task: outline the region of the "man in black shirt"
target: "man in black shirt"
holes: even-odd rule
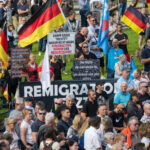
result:
[[[147,43],[147,48],[146,48],[142,51],[141,58],[142,58],[141,61],[144,65],[144,70],[147,74],[150,70],[150,37],[148,40],[147,38],[146,45]]]
[[[96,116],[97,112],[98,106],[96,99],[96,94],[94,90],[90,89],[88,92],[88,100],[84,103],[83,108],[81,112],[81,115],[84,117],[92,117]]]
[[[109,102],[107,93],[104,91],[104,82],[99,82],[101,83],[97,83],[96,89],[97,87],[96,94],[96,98],[98,105],[107,104],[107,108],[109,111]]]
[[[127,45],[129,41],[128,42],[128,38],[127,34],[123,33],[122,30],[122,26],[123,25],[119,24],[117,26],[117,33],[114,38],[117,39],[118,39],[119,43],[119,48],[121,48],[126,56],[128,62],[129,60],[130,62],[130,59],[127,48]]]
[[[84,43],[82,47],[82,52],[84,56],[85,59],[97,59],[96,55],[90,52],[89,52],[88,48],[88,44],[86,43]]]
[[[144,104],[146,103],[150,103],[150,97],[148,93],[147,94],[148,90],[148,83],[144,81],[143,81],[139,83],[139,91],[138,89],[139,102],[142,108],[143,108]]]
[[[114,111],[111,112],[109,116],[112,120],[113,124],[113,127],[119,132],[123,130],[124,126],[124,113],[123,113],[125,106],[124,108],[124,104],[118,104],[116,108],[115,107]]]
[[[90,36],[86,36],[88,35],[88,28],[84,27],[83,27],[80,32],[77,33],[75,37],[75,39],[76,49],[81,52],[82,52],[82,48],[83,44],[89,42],[90,40]]]

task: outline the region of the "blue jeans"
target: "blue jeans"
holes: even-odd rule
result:
[[[86,18],[86,13],[87,15],[88,10],[80,10],[81,20],[81,26],[83,27],[87,27],[88,25]]]
[[[118,12],[119,10],[119,21],[125,12],[127,4],[126,2],[122,2],[121,4],[120,2],[120,6]]]
[[[107,79],[111,79],[114,78],[115,71],[112,70],[107,68]]]
[[[40,51],[44,50],[45,52],[46,46],[46,42],[47,36],[43,37],[43,38],[39,40],[39,46],[38,50]]]

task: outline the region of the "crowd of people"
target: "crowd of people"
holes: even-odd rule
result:
[[[109,21],[108,52],[106,57],[104,57],[103,49],[97,46],[99,33],[100,19],[103,1],[99,0],[79,0],[78,6],[81,19],[77,19],[72,0],[61,0],[60,6],[67,20],[65,24],[55,29],[53,32],[75,32],[75,60],[81,60],[98,59],[100,62],[101,79],[116,79],[115,93],[113,98],[110,98],[108,94],[104,91],[104,80],[100,80],[96,85],[96,90],[88,89],[88,97],[80,110],[76,105],[76,94],[71,92],[66,95],[65,100],[59,98],[54,102],[55,106],[50,110],[46,110],[45,104],[42,100],[35,102],[32,97],[23,98],[21,97],[14,97],[15,108],[9,111],[5,120],[5,127],[3,132],[0,136],[0,150],[150,150],[150,91],[149,87],[150,75],[150,48],[149,25],[149,16],[148,11],[145,5],[139,10],[147,19],[148,24],[146,30],[139,35],[139,42],[137,43],[141,51],[140,55],[140,59],[145,69],[136,69],[131,76],[130,71],[131,71],[130,62],[130,56],[127,47],[129,43],[128,35],[122,31],[123,25],[120,20],[126,10],[127,0],[109,0]],[[13,95],[15,95],[18,83],[22,81],[20,78],[11,78],[11,48],[20,47],[17,43],[18,39],[18,33],[21,28],[29,18],[36,14],[39,8],[46,3],[46,0],[21,0],[17,1],[12,0],[0,1],[0,22],[1,30],[7,21],[7,30],[8,52],[9,56],[7,69],[2,68],[1,62],[0,87],[1,96],[8,84],[8,93],[11,101]],[[50,81],[62,80],[62,73],[67,74],[65,67],[71,60],[69,55],[67,61],[65,56],[61,56],[51,55],[49,60],[50,64]],[[35,56],[32,52],[32,45],[28,45],[31,51],[28,64],[25,66],[23,71],[26,75],[25,81],[39,81],[41,77],[43,59],[38,65]],[[39,57],[46,48],[47,36],[38,41],[38,51]],[[4,98],[3,103],[7,103]]]

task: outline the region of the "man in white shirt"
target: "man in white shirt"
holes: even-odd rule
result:
[[[102,146],[100,137],[97,131],[98,127],[99,128],[101,120],[100,117],[96,116],[97,117],[94,117],[90,119],[90,124],[91,126],[87,129],[86,129],[84,137],[84,146],[85,150],[102,150]]]

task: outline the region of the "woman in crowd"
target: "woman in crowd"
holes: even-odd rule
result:
[[[47,127],[46,133],[45,131],[44,138],[45,140],[40,143],[40,147],[39,150],[45,150],[47,148],[48,149],[52,148],[52,150],[60,150],[60,146],[58,142],[55,142],[56,135],[55,134],[55,130],[54,129],[49,127],[48,129]]]
[[[13,140],[10,145],[10,150],[15,150],[13,149],[18,150],[20,150],[18,144],[19,137],[18,136],[15,130],[16,124],[16,123],[15,119],[10,117],[11,118],[6,118],[5,120],[6,128],[6,132],[5,130],[4,134],[10,133],[12,135],[13,139]]]
[[[42,70],[43,60],[42,60],[39,65],[38,68],[38,79],[40,82]],[[54,81],[54,70],[52,66],[51,65],[49,71],[50,69],[50,81]]]
[[[50,65],[52,66],[54,70],[54,76],[55,74],[54,79],[55,80],[62,80],[61,74],[61,70],[65,65],[65,61],[62,56],[62,61],[58,59],[59,58],[55,55],[52,55],[50,58],[50,62],[51,64]]]
[[[72,125],[68,130],[67,134],[67,138],[69,138],[71,136],[78,136],[78,131],[82,125],[83,121],[83,120],[82,116],[78,115],[77,114],[74,118]]]
[[[79,150],[78,141],[74,140],[69,140],[68,142],[68,146],[69,150]]]
[[[130,68],[130,64],[126,61],[126,56],[123,54],[119,56],[119,60],[115,65],[115,78],[118,79],[120,78],[122,74],[122,70],[125,68]]]
[[[33,122],[32,119],[32,110],[28,109],[24,109],[22,112],[23,116],[23,121],[21,122],[20,131],[21,140],[25,147],[26,148],[21,148],[21,150],[27,149],[28,150],[32,150],[33,142],[32,137],[32,133],[31,126]]]
[[[38,75],[37,68],[38,70],[37,65],[37,63],[35,61],[35,56],[32,52],[29,57],[29,62],[27,66],[27,73],[28,77],[27,75],[27,81],[37,81],[38,79]]]
[[[79,146],[83,148],[84,148],[84,134],[85,130],[91,125],[89,125],[90,119],[88,116],[84,121],[80,129],[79,128],[78,136],[80,141]]]
[[[144,123],[140,125],[139,129],[139,133],[141,137],[141,142],[145,144],[145,148],[146,147],[150,144],[150,123]]]
[[[110,132],[107,132],[104,136],[105,143],[107,144],[105,150],[111,150],[112,146],[114,143],[114,133]]]

